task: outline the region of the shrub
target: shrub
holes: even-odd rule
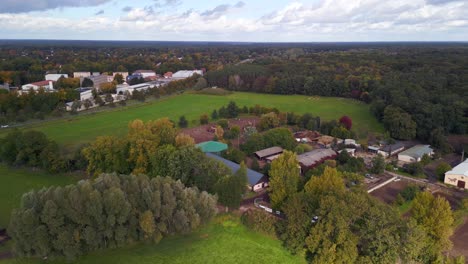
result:
[[[221,119],[217,121],[217,124],[223,128],[224,129],[228,129],[229,125],[229,123],[227,119]]]
[[[209,120],[209,118],[207,114],[204,114],[200,116],[200,123],[201,125],[208,124]]]
[[[179,119],[178,125],[180,126],[178,127],[185,128],[188,126],[188,122],[186,118],[184,117],[186,116],[181,116]]]
[[[352,126],[352,119],[350,117],[346,116],[342,116],[339,120],[339,123],[343,125],[347,130],[351,130]]]
[[[445,176],[445,174],[446,172],[451,170],[452,168],[448,163],[444,162],[443,162],[437,166],[436,171],[437,176],[443,181]]]
[[[420,192],[420,187],[416,185],[407,185],[400,193],[400,194],[406,201],[410,201],[414,199],[417,193]]]
[[[267,235],[272,237],[276,237],[276,231],[275,227],[278,220],[276,217],[261,211],[257,210],[247,210],[241,217],[241,222],[250,229]]]

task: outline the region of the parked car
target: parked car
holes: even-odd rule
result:
[[[10,126],[8,125],[2,125],[1,128],[8,128]]]
[[[370,174],[365,174],[365,177],[371,179],[375,179],[373,178],[375,177]]]

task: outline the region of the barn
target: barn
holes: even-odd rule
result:
[[[247,168],[247,172],[248,186],[252,191],[256,191],[256,192],[260,191],[266,187],[268,186],[268,177],[260,173]],[[217,160],[223,163],[228,167],[230,168],[233,174],[237,172],[240,169],[240,165],[236,163],[221,157],[212,153],[206,153],[206,155],[210,158],[216,159]]]
[[[310,169],[323,163],[324,161],[336,158],[337,154],[334,150],[328,149],[313,149],[315,150],[298,155],[297,157],[299,164],[300,164],[302,173],[306,172]]]

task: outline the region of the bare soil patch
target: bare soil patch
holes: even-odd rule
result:
[[[459,227],[455,230],[454,235],[450,238],[453,243],[453,247],[451,251],[450,252],[451,255],[456,256],[465,256],[465,263],[467,263],[468,264],[468,217],[466,217],[465,220],[464,224]]]
[[[371,195],[384,202],[388,204],[392,204],[396,199],[397,195],[407,186],[412,183],[403,179],[402,180],[394,182],[392,182],[372,192]]]
[[[214,136],[215,136],[214,132],[209,128],[217,126],[216,122],[211,122],[209,124],[191,128],[181,129],[181,133],[187,134],[194,138],[195,142],[198,143],[213,140]],[[235,125],[239,126],[241,129],[241,135],[244,128],[248,126],[255,125],[259,122],[259,117],[241,117],[243,118],[229,119],[229,126],[231,127]],[[243,143],[244,139],[240,136],[240,142],[236,139],[232,140],[233,144],[236,146]]]

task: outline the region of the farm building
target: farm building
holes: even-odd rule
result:
[[[384,157],[389,157],[394,155],[404,150],[404,145],[400,142],[396,142],[398,143],[387,145],[385,146],[380,148],[377,152],[377,153],[382,155]]]
[[[340,144],[344,141],[341,139],[339,139],[331,136],[323,135],[317,139],[317,143],[322,146],[327,148],[331,148],[333,144]]]
[[[247,168],[247,172],[248,186],[252,191],[259,191],[268,186],[268,180],[266,176],[260,173]],[[229,160],[223,158],[217,155],[210,153],[206,153],[207,156],[211,158],[215,159],[223,163],[228,167],[230,168],[233,174],[237,172],[239,170],[240,166],[240,165]]]
[[[314,150],[302,154],[297,156],[301,169],[303,173],[312,168],[324,162],[324,161],[336,158],[337,154],[336,152],[330,149],[314,149]]]
[[[457,186],[457,187],[465,189],[468,189],[468,159],[444,174],[446,175],[445,176],[444,183],[451,185]]]
[[[300,131],[293,134],[297,142],[306,143],[317,141],[320,137],[321,135],[319,132],[315,131]]]
[[[227,144],[215,141],[205,141],[207,142],[202,142],[196,145],[197,147],[201,149],[202,152],[207,153],[218,153],[224,151],[228,149],[228,145]]]
[[[408,162],[417,162],[421,161],[422,157],[425,155],[432,156],[434,153],[433,149],[428,145],[417,145],[404,151],[398,154],[398,159],[399,161]]]
[[[254,153],[256,157],[260,160],[263,160],[267,158],[272,156],[276,156],[282,153],[283,153],[283,148],[276,146],[274,147],[273,147],[261,150]]]
[[[351,156],[354,157],[356,152],[356,149],[352,148],[344,148],[346,149],[339,150],[338,153],[342,153],[340,152],[345,151]]]

